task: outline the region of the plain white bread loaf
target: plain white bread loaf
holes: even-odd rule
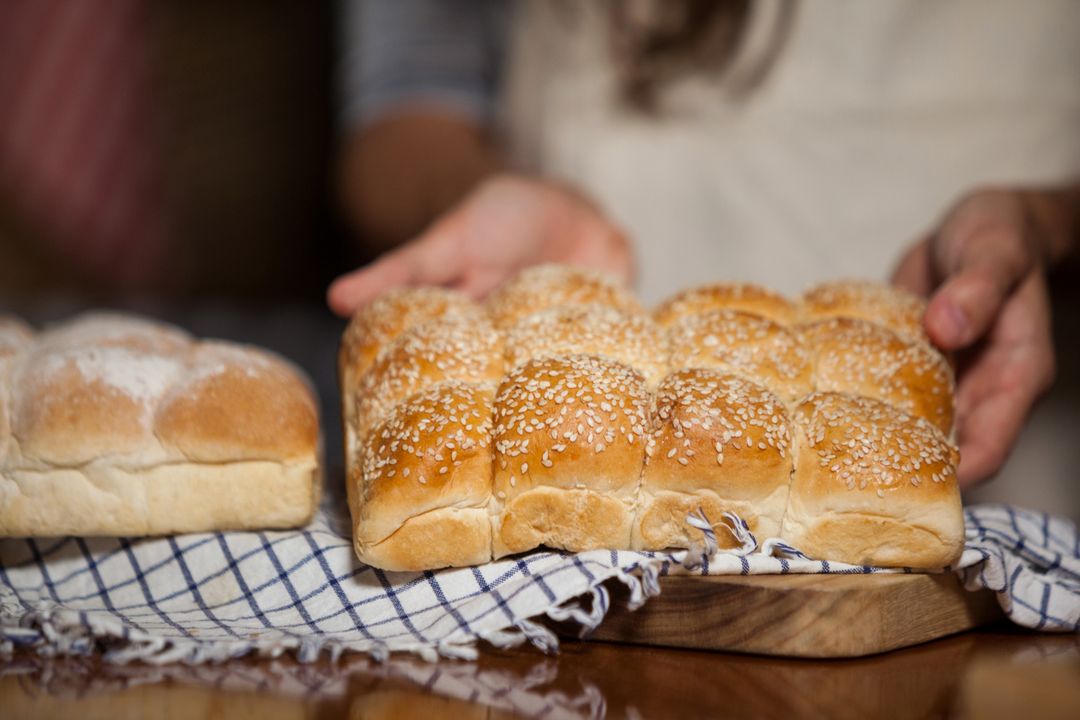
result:
[[[649,317],[621,285],[595,272],[557,266],[529,268],[497,290],[482,306],[447,290],[402,289],[358,312],[343,340],[341,358],[349,494],[357,553],[363,561],[387,569],[423,569],[474,564],[543,546],[573,550],[630,547],[651,550],[687,547],[702,537],[686,516],[701,511],[715,529],[720,546],[733,544],[722,514],[729,511],[745,519],[759,540],[779,535],[812,555],[832,560],[937,568],[954,558],[962,544],[962,517],[955,477],[956,451],[947,438],[952,422],[952,370],[920,334],[921,302],[900,292],[867,283],[838,283],[817,288],[797,303],[753,284],[720,284],[687,290],[663,304]]]
[[[172,326],[127,316],[84,315],[37,335],[0,361],[0,534],[9,536],[76,535],[139,535],[244,528],[287,527],[303,524],[313,515],[319,492],[319,428],[315,398],[299,371],[277,356],[249,347],[221,342],[199,342]]]

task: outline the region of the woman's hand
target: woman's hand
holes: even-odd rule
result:
[[[1069,231],[1060,221],[1063,215],[1045,194],[988,189],[966,196],[948,212],[938,228],[908,251],[894,274],[894,282],[930,299],[923,324],[932,341],[944,350],[958,352],[957,425],[961,457],[958,473],[961,486],[969,486],[993,475],[1004,464],[1025,420],[1038,398],[1050,387],[1056,374],[1045,266],[1060,256],[1070,239],[1061,235]]]
[[[594,205],[574,190],[548,182],[504,174],[490,177],[418,237],[367,266],[337,279],[328,290],[328,302],[333,310],[344,317],[391,288],[406,285],[439,285],[457,288],[475,297],[481,297],[525,266],[548,261],[581,265],[605,270],[625,280],[631,280],[633,268],[632,254],[626,236]]]

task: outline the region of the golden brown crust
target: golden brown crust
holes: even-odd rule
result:
[[[817,393],[803,401],[795,411],[797,460],[781,536],[810,556],[859,564],[937,568],[956,560],[963,547],[963,518],[955,471],[959,453],[936,427],[882,402],[868,398],[838,393]]]
[[[354,518],[356,547],[363,555],[395,533],[408,520],[437,510],[470,508],[486,514],[492,486],[492,389],[462,382],[448,382],[433,387],[396,406],[382,423],[369,434],[365,443],[361,473],[354,472],[349,481],[355,485],[356,503]],[[459,523],[457,517],[441,540],[441,544],[453,547],[460,543],[453,530]],[[429,522],[422,524],[429,536],[437,534],[437,527]],[[490,535],[489,531],[485,548],[490,552]],[[420,547],[416,553],[428,552]]]
[[[643,377],[629,366],[594,356],[578,355],[534,360],[511,371],[500,387],[495,402],[493,435],[495,451],[494,502],[496,556],[527,550],[519,534],[500,530],[506,519],[502,507],[515,508],[515,499],[538,488],[586,491],[613,500],[615,504],[601,503],[617,516],[597,525],[597,531],[613,526],[627,529],[618,547],[627,547],[632,510],[642,467],[650,401]],[[546,519],[564,517],[551,508],[532,522],[532,537],[544,537],[543,543],[576,551],[590,530],[548,525]],[[566,518],[582,507],[581,493],[564,494]],[[548,508],[557,499],[544,502]]]
[[[631,293],[614,278],[595,270],[561,265],[545,264],[527,268],[494,292],[487,300],[487,308],[497,329],[506,329],[529,314],[552,308],[585,304],[600,304],[631,312],[643,312],[641,306]]]
[[[532,359],[573,354],[591,354],[614,360],[633,367],[643,374],[648,384],[655,386],[666,373],[667,354],[662,332],[646,314],[624,311],[604,305],[587,304],[577,306],[559,307],[527,315],[508,329],[506,337],[506,350],[509,367],[515,367]]]
[[[312,456],[317,452],[319,440],[318,408],[313,392],[299,377],[298,371],[275,356],[257,349],[223,342],[203,342],[195,349],[189,360],[191,371],[168,391],[155,420],[155,433],[165,445],[177,448],[188,459],[201,462],[227,462],[244,459],[287,460]]]
[[[354,537],[354,545],[358,558],[369,565],[391,571],[417,571],[448,567],[459,567],[483,564],[491,560],[491,527],[487,509],[445,507],[407,518],[391,535],[372,545],[362,545],[359,536]]]
[[[157,455],[152,412],[171,385],[179,380],[184,368],[179,359],[116,346],[55,349],[39,346],[17,357],[12,370],[12,431],[23,456],[31,461],[68,465],[85,463],[100,457]]]
[[[812,390],[812,369],[810,352],[797,335],[786,328],[764,317],[734,310],[715,310],[681,319],[670,331],[670,368],[706,368],[744,376],[764,386],[788,402],[803,397]]]
[[[687,526],[685,509],[700,503],[714,526],[722,522],[721,512],[734,511],[747,521],[752,531],[769,537],[778,534],[792,468],[791,433],[787,412],[779,398],[764,388],[740,377],[705,369],[679,370],[664,380],[658,391],[642,481],[642,507],[635,530],[634,545],[637,549],[659,549],[683,546],[701,533]],[[721,543],[731,540],[729,533],[717,532]]]
[[[33,343],[0,362],[0,432],[11,426],[0,442],[0,476],[7,480],[0,490],[0,534],[141,534],[264,526],[279,527],[306,522],[316,509],[319,487],[319,446],[318,415],[313,394],[299,372],[280,358],[254,349],[226,343],[197,342],[178,329],[159,323],[117,315],[94,315],[77,318],[38,335]],[[203,506],[205,513],[188,511]]]
[[[713,525],[722,548],[735,545],[723,515],[729,511],[746,520],[759,540],[780,535],[807,553],[841,561],[932,567],[946,563],[962,544],[955,451],[936,427],[897,408],[928,417],[945,430],[951,426],[952,379],[947,365],[921,338],[921,300],[873,283],[837,283],[814,289],[797,304],[755,285],[717,284],[680,293],[656,310],[653,323],[618,283],[589,271],[546,265],[529,269],[491,295],[483,309],[448,291],[403,291],[352,323],[342,346],[341,361],[349,500],[359,558],[383,569],[414,570],[474,564],[541,546],[570,549],[686,547],[702,538],[686,517],[700,510]],[[475,408],[487,402],[489,441],[472,436],[478,454],[439,452],[450,485],[429,482],[434,454],[446,441],[431,437],[440,408]],[[869,396],[842,395],[818,390],[842,390]],[[404,482],[422,472],[426,482]]]
[[[795,303],[781,295],[758,285],[743,283],[716,283],[686,290],[670,298],[657,307],[652,316],[661,327],[671,327],[686,317],[703,314],[715,310],[736,310],[762,316],[782,325],[787,325],[796,321],[798,308]]]
[[[810,289],[803,295],[800,305],[800,316],[804,322],[841,317],[860,319],[881,325],[904,337],[924,342],[929,342],[921,323],[927,305],[923,299],[897,287],[868,281],[844,280],[825,283]]]
[[[814,360],[814,384],[817,391],[852,393],[883,400],[908,413],[927,419],[947,435],[951,432],[953,420],[953,381],[951,368],[941,355],[925,343],[905,339],[882,326],[858,319],[837,318],[808,324],[798,328],[806,346],[812,349]]]
[[[405,332],[427,321],[450,315],[461,314],[476,317],[483,313],[483,308],[462,293],[449,289],[434,287],[405,287],[391,290],[357,311],[351,319],[343,335],[341,347],[342,367],[358,378],[374,363],[380,351]]]
[[[361,438],[397,404],[425,389],[446,381],[455,380],[495,387],[502,378],[505,364],[502,338],[485,319],[454,315],[422,323],[398,337],[380,355],[376,362],[358,382],[356,393],[355,432]]]

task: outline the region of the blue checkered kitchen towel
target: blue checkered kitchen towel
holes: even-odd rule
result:
[[[658,576],[669,574],[875,573],[891,571],[810,560],[775,539],[758,543],[733,516],[728,520],[743,545],[740,551],[715,552],[715,546],[671,553],[596,551],[573,554],[539,552],[478,567],[419,573],[388,573],[360,564],[352,553],[345,520],[326,506],[311,525],[301,531],[217,533],[143,539],[0,540],[0,654],[28,646],[47,654],[80,654],[102,649],[109,661],[192,662],[219,660],[254,651],[273,656],[293,649],[301,660],[312,660],[325,650],[334,657],[347,649],[382,657],[393,651],[411,651],[426,657],[474,658],[478,639],[503,647],[528,640],[548,651],[558,646],[555,636],[540,622],[545,618],[576,622],[585,630],[598,626],[610,605],[605,582],[614,579],[628,586],[631,606],[638,606],[660,591]],[[1040,513],[988,505],[966,510],[966,549],[956,569],[968,589],[992,588],[1012,621],[1037,630],[1076,631],[1080,628],[1080,539],[1075,524]]]

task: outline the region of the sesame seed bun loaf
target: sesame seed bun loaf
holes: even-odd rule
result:
[[[650,398],[642,375],[626,365],[595,356],[573,355],[532,361],[511,371],[499,389],[494,408],[494,449],[493,555],[499,557],[544,545],[576,551],[601,548],[628,547],[635,502],[643,462]]]
[[[835,318],[798,327],[806,347],[813,349],[814,385],[817,391],[847,392],[883,400],[908,413],[928,420],[946,434],[951,433],[953,421],[953,382],[951,369],[942,355],[924,343],[904,339],[886,328],[867,321],[848,318]]]
[[[841,393],[817,393],[804,400],[794,412],[797,459],[781,537],[810,556],[858,564],[938,569],[956,561],[962,548],[964,524],[956,476],[957,450],[936,427],[878,400]]]
[[[742,283],[719,283],[690,289],[679,293],[659,305],[654,312],[654,320],[663,327],[670,327],[685,317],[702,314],[714,310],[739,310],[767,318],[784,326],[796,321],[798,312],[796,304],[779,294],[757,285]]]
[[[589,304],[554,308],[525,316],[509,328],[506,334],[506,350],[509,367],[515,367],[535,358],[577,354],[592,354],[621,362],[640,371],[651,386],[655,387],[666,373],[666,348],[662,338],[662,332],[648,316],[642,313],[625,311],[605,305]]]
[[[926,309],[926,302],[921,298],[894,286],[864,281],[845,280],[821,284],[807,291],[802,297],[799,310],[801,319],[806,322],[841,317],[861,319],[882,325],[903,337],[924,342],[930,342],[922,326],[922,319]]]
[[[768,388],[787,402],[800,398],[812,391],[812,369],[810,352],[797,334],[762,316],[735,310],[715,310],[684,318],[670,329],[670,364],[672,368],[707,368],[744,376]]]
[[[222,342],[198,341],[168,325],[121,315],[87,315],[35,336],[0,363],[0,536],[138,535],[263,527],[289,527],[305,523],[314,513],[320,491],[318,414],[314,396],[301,373],[281,358],[254,348]]]
[[[506,329],[527,315],[550,308],[595,303],[633,312],[642,312],[641,306],[633,295],[614,278],[598,271],[577,267],[549,264],[544,264],[528,268],[493,292],[487,301],[487,308],[496,327]]]
[[[361,561],[389,570],[421,570],[433,567],[480,564],[491,559],[491,525],[488,508],[492,485],[491,419],[492,415],[492,388],[452,380],[427,389],[393,408],[388,417],[367,436],[361,466],[353,468],[351,510],[355,522],[354,545]]]
[[[632,548],[657,551],[668,547],[685,547],[702,533],[685,522],[688,514],[700,509],[715,527],[723,523],[722,512],[735,512],[762,538],[777,536],[786,504],[792,466],[791,431],[787,413],[780,399],[759,385],[739,377],[704,369],[679,370],[666,378],[658,390],[652,428],[649,436],[637,518],[633,527]],[[731,534],[721,529],[716,532],[720,547],[735,546]]]
[[[716,284],[677,294],[649,316],[619,283],[592,271],[548,265],[527,269],[478,304],[448,290],[401,290],[361,311],[343,338],[341,360],[349,496],[357,554],[364,562],[393,571],[469,565],[542,547],[579,551],[600,548],[657,550],[688,547],[702,539],[686,516],[701,511],[713,525],[721,547],[735,544],[722,513],[730,511],[746,521],[759,540],[778,535],[813,557],[929,568],[956,556],[962,545],[959,497],[955,481],[956,452],[943,434],[951,431],[953,382],[949,364],[921,338],[921,300],[873,283],[836,283],[813,289],[798,304],[754,284]],[[445,438],[450,431],[466,433],[470,452]]]

